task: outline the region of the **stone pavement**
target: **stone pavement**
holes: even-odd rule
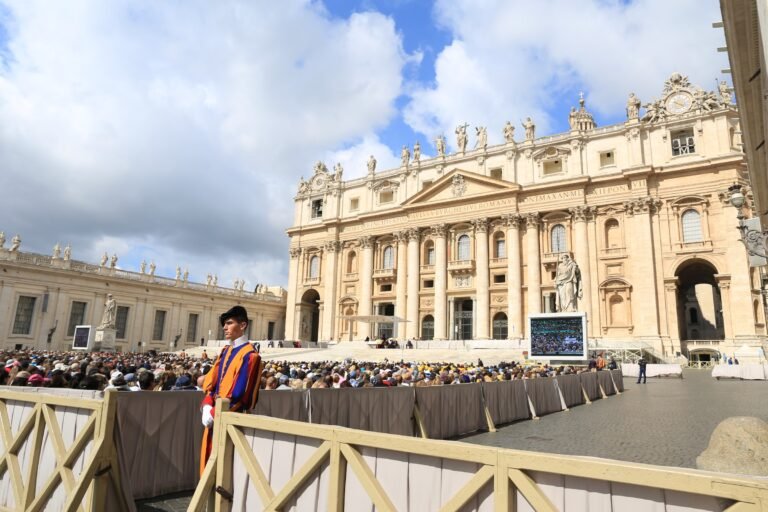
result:
[[[632,378],[624,378],[626,391],[622,394],[543,417],[539,420],[518,422],[498,429],[496,433],[484,433],[466,437],[461,441],[501,447],[543,452],[589,456],[667,466],[695,468],[695,459],[706,447],[712,432],[720,421],[733,416],[755,416],[768,421],[768,382],[716,380],[711,377],[711,370],[684,370],[684,379],[648,379],[648,383],[637,385]]]
[[[768,421],[768,382],[716,380],[711,377],[711,370],[684,370],[684,379],[649,379],[647,384],[636,385],[632,378],[624,378],[626,392],[574,408],[569,411],[551,414],[534,421],[528,420],[502,427],[495,433],[483,433],[465,437],[464,442],[533,451],[589,456],[667,466],[695,468],[695,458],[706,448],[712,432],[719,422],[728,417],[751,415]],[[140,502],[139,510],[148,512],[161,511],[175,512],[185,510],[192,492],[185,495],[175,495]]]

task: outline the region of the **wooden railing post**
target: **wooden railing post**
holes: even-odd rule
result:
[[[226,427],[225,416],[229,412],[230,400],[223,398],[219,398],[216,402],[215,412],[214,416],[213,439],[214,447],[212,452],[217,454],[216,461],[216,479],[214,488],[211,496],[215,496],[215,504],[214,508],[215,512],[229,512],[231,507],[233,450],[233,445],[228,438]]]
[[[329,512],[342,512],[344,509],[345,479],[346,473],[346,465],[345,460],[341,453],[341,448],[335,432],[333,432],[332,439],[329,468],[330,472],[328,499],[328,508]]]

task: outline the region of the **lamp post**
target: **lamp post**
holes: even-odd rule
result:
[[[736,208],[737,212],[738,225],[737,228],[740,232],[742,242],[750,255],[762,258],[768,258],[767,244],[768,238],[761,229],[756,229],[755,222],[747,222],[753,219],[746,219],[743,210],[746,200],[740,184],[734,184],[728,188],[729,198],[729,202]]]

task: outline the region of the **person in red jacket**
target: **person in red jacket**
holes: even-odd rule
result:
[[[248,411],[255,406],[258,396],[262,364],[260,355],[249,342],[245,333],[249,322],[245,308],[239,305],[233,307],[219,317],[224,331],[225,338],[229,341],[217,358],[206,376],[202,387],[205,394],[201,407],[203,425],[205,429],[202,442],[200,466],[201,476],[211,452],[212,445],[215,402],[217,398],[228,398],[230,402],[229,411]]]

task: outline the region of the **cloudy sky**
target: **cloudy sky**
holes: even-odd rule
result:
[[[434,154],[433,138],[461,123],[489,126],[489,142],[501,142],[503,123],[533,116],[539,136],[567,129],[567,112],[582,90],[600,126],[623,120],[627,94],[632,90],[645,102],[659,95],[665,78],[678,70],[706,89],[713,89],[728,58],[715,50],[724,44],[723,32],[710,27],[720,16],[717,0],[528,0],[329,0],[231,1],[175,0],[0,1],[0,227],[8,239],[19,232],[23,250],[49,253],[55,243],[72,244],[74,258],[96,262],[104,251],[119,254],[119,267],[135,271],[143,259],[156,261],[159,274],[172,276],[177,265],[189,269],[191,279],[204,281],[206,273],[217,273],[223,285],[244,277],[249,289],[257,283],[287,284],[287,238],[283,231],[292,224],[293,199],[300,176],[310,176],[314,161],[341,162],[349,179],[364,175],[367,155],[375,154],[381,170],[397,164],[400,146],[420,140],[424,154]]]

